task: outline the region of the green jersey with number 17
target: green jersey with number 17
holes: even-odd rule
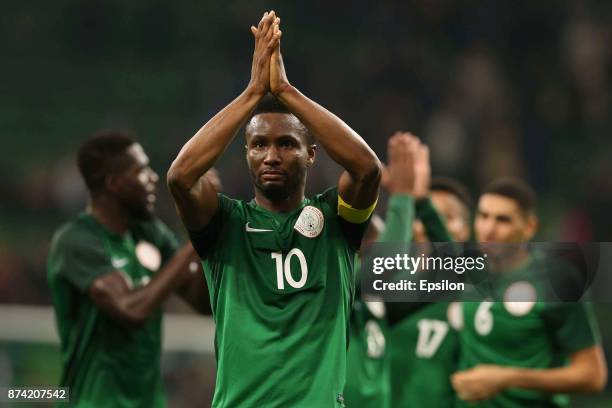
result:
[[[459,342],[457,332],[461,323],[461,306],[455,302],[451,303],[441,302],[424,306],[394,326],[389,336],[390,344],[392,403],[392,408],[418,407],[445,408],[454,406],[455,394],[449,378],[457,369],[459,354]]]
[[[276,213],[260,208],[254,201],[248,202],[230,199],[218,194],[219,207],[214,217],[202,231],[191,233],[192,242],[203,260],[216,326],[217,381],[212,407],[344,407],[343,389],[345,380],[348,323],[354,296],[353,263],[366,223],[352,225],[338,216],[338,193],[335,187],[311,199],[306,199],[294,212]]]

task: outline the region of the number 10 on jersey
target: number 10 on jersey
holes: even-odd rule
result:
[[[284,290],[285,286],[285,279],[291,287],[298,289],[301,288],[305,285],[307,279],[308,271],[307,263],[303,253],[299,248],[294,248],[289,251],[283,262],[283,254],[280,252],[275,252],[271,253],[271,257],[276,263],[277,288],[280,290]],[[301,271],[300,279],[298,281],[294,280],[291,270],[291,259],[294,255],[298,258]]]

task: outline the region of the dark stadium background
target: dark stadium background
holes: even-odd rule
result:
[[[45,258],[52,230],[82,207],[85,193],[74,164],[75,147],[95,129],[113,127],[133,129],[149,154],[155,170],[163,176],[182,144],[208,119],[246,87],[249,78],[252,48],[249,26],[256,23],[264,11],[273,7],[282,18],[282,44],[289,80],[302,91],[346,120],[384,158],[387,138],[397,129],[410,130],[423,138],[431,147],[434,174],[453,176],[467,183],[475,194],[489,179],[510,174],[526,178],[537,189],[542,227],[537,239],[544,241],[611,241],[612,228],[612,1],[425,0],[396,2],[340,1],[281,2],[227,1],[58,1],[3,3],[0,22],[0,289],[0,329],[0,385],[55,385],[59,373],[58,347],[47,340],[26,339],[21,330],[31,331],[40,306],[50,305],[45,276]],[[215,361],[210,353],[186,350],[166,353],[163,365],[171,406],[201,406],[211,396]],[[227,152],[218,166],[228,195],[249,198],[251,193],[240,139]],[[336,182],[339,168],[322,155],[310,175],[309,191],[315,192]],[[597,305],[608,356],[612,363],[612,304]],[[180,231],[167,191],[160,182],[159,215]],[[607,397],[576,398],[580,407],[608,407],[612,400],[610,385]],[[167,307],[176,313],[187,308],[174,300]],[[9,303],[28,306],[9,309]],[[378,212],[384,215],[384,200]]]

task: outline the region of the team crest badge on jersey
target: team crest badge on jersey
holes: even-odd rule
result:
[[[302,211],[293,228],[306,237],[310,238],[314,238],[318,236],[323,229],[324,225],[324,217],[322,212],[318,208],[311,206],[306,206]]]
[[[136,246],[135,250],[136,256],[141,265],[148,269],[152,271],[157,271],[161,265],[161,254],[158,248],[148,242],[144,241],[140,241]]]
[[[504,294],[504,308],[512,315],[518,317],[528,314],[534,308],[537,298],[536,288],[531,283],[524,281],[520,281],[514,283],[507,288]]]

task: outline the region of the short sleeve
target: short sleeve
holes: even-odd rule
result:
[[[354,249],[358,250],[361,244],[362,239],[369,224],[371,216],[365,221],[361,223],[352,223],[345,220],[340,217],[337,210],[338,206],[338,190],[336,186],[328,189],[319,195],[317,197],[323,205],[328,206],[327,210],[337,218],[344,236],[347,241]]]
[[[601,341],[598,327],[591,304],[585,303],[555,303],[548,307],[544,314],[546,323],[553,339],[563,354],[568,355],[573,353],[594,346]]]
[[[188,231],[191,240],[194,247],[200,258],[205,259],[211,256],[214,252],[221,238],[222,228],[228,222],[236,203],[225,195],[218,193],[219,206],[215,214],[207,225],[199,231]]]
[[[109,258],[105,251],[102,243],[94,237],[79,234],[84,236],[65,236],[60,238],[53,243],[50,252],[48,267],[51,275],[56,275],[65,279],[82,293],[86,293],[94,280],[103,275],[115,270],[111,263]]]

